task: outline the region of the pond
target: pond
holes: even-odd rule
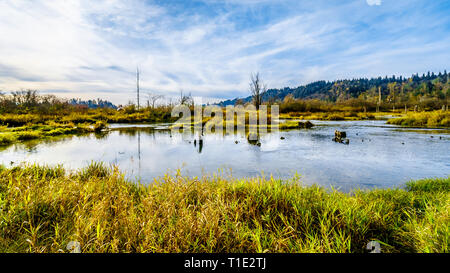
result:
[[[62,164],[67,168],[73,169],[86,166],[92,161],[102,161],[109,164],[116,164],[131,179],[150,184],[153,179],[168,173],[174,174],[179,169],[182,175],[192,176],[219,173],[236,177],[273,176],[277,178],[291,178],[298,173],[301,182],[307,185],[316,184],[346,191],[356,188],[382,188],[399,186],[412,179],[449,176],[450,172],[450,129],[414,129],[388,125],[382,119],[373,121],[312,121],[316,126],[311,129],[292,130],[266,134],[261,139],[261,146],[250,145],[244,135],[234,134],[225,135],[211,134],[203,136],[203,146],[194,145],[194,136],[190,134],[172,133],[168,128],[169,124],[137,125],[111,125],[111,131],[101,135],[74,136],[51,140],[20,143],[0,149],[0,164],[15,165],[25,162],[51,165]],[[332,142],[335,130],[346,131],[350,141],[349,145]]]

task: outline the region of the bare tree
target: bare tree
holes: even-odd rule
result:
[[[235,102],[235,106],[240,105],[245,105],[245,101],[244,100],[240,98],[241,99],[237,99]]]
[[[140,108],[140,74],[139,67],[137,67],[136,73],[137,93],[137,109],[139,112]]]
[[[148,107],[150,107],[150,103],[152,108],[155,108],[155,105],[157,101],[164,98],[164,95],[155,94],[151,93],[148,93],[147,96],[148,96],[148,100],[147,101]]]
[[[183,90],[180,90],[180,105],[185,105],[192,106],[194,105],[194,101],[192,96],[190,92],[189,95],[185,95],[183,94]]]
[[[267,90],[267,86],[263,82],[260,76],[259,72],[255,74],[252,74],[251,76],[250,89],[253,100],[253,102],[257,110],[259,110],[259,107],[262,103],[262,96]]]

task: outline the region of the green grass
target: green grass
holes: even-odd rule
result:
[[[93,163],[87,168],[74,172],[69,172],[60,167],[25,166],[12,168],[0,167],[0,252],[67,252],[66,247],[71,240],[81,243],[82,252],[308,252],[364,252],[368,241],[377,240],[381,243],[383,252],[449,252],[449,178],[423,180],[409,183],[402,189],[379,189],[346,193],[313,186],[303,186],[295,179],[285,181],[259,178],[236,179],[217,176],[207,176],[199,178],[186,178],[179,175],[163,177],[145,185],[130,182],[115,168],[108,168],[102,163]]]
[[[67,123],[57,123],[53,121],[48,121],[44,124],[27,124],[23,126],[10,128],[6,126],[0,126],[0,146],[6,146],[16,142],[47,138],[60,136],[91,133],[99,133],[109,125],[104,121],[100,120],[93,124],[86,123],[80,124],[75,124],[71,122]]]
[[[300,128],[306,129],[310,128],[314,126],[311,122],[307,121],[305,122],[287,121],[279,124],[279,128],[280,130],[295,129],[302,129]]]
[[[394,114],[392,113],[374,113],[376,112],[369,113],[353,111],[342,111],[338,112],[299,112],[281,113],[279,118],[286,119],[290,119],[313,120],[326,120],[333,121],[354,120],[372,120],[384,114]]]
[[[419,181],[415,181],[406,183],[406,188],[408,191],[419,192],[449,192],[450,190],[450,179],[446,178],[436,178],[432,179],[424,179]]]
[[[424,112],[411,112],[406,115],[402,117],[388,120],[388,124],[392,124],[406,126],[429,127],[450,127],[450,112],[446,111],[438,110],[440,111]]]
[[[111,109],[92,109],[80,111],[66,111],[56,114],[49,114],[29,113],[25,114],[3,113],[0,116],[0,125],[7,125],[11,127],[24,126],[28,124],[45,124],[49,122],[53,122],[61,124],[71,123],[78,124],[94,124],[99,121],[103,121],[109,123],[133,123],[156,122],[172,122],[178,120],[171,117],[171,108],[162,106],[155,108],[145,108],[139,111],[135,110],[131,111],[126,110],[118,111]]]
[[[8,145],[16,141],[16,139],[12,134],[4,133],[0,133],[0,146]]]
[[[23,141],[37,139],[41,137],[41,136],[40,132],[36,131],[19,131],[21,132],[17,132],[16,135],[17,139]]]

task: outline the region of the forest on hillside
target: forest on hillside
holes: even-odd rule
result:
[[[319,81],[295,88],[285,87],[281,89],[268,89],[262,96],[262,100],[267,103],[281,102],[284,100],[298,99],[307,100],[319,100],[334,103],[352,102],[355,104],[359,104],[370,107],[379,104],[391,104],[392,106],[402,107],[406,105],[408,107],[416,106],[426,109],[439,109],[448,104],[450,85],[450,74],[446,71],[437,73],[430,72],[423,75],[415,74],[408,78],[401,76],[381,77],[368,79],[366,78],[329,81]],[[238,98],[221,102],[221,106],[251,103],[252,97],[250,96],[245,98]]]

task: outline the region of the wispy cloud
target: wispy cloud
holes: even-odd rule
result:
[[[375,5],[379,5],[377,6],[381,5],[382,1],[383,0],[367,0],[367,4],[371,6]]]
[[[450,58],[450,20],[447,15],[450,8],[446,1],[405,0],[384,2],[375,9],[368,5],[380,5],[381,1],[350,0],[342,1],[281,1],[277,2],[261,0],[235,1],[173,1],[155,2],[149,1],[101,0],[97,1],[79,0],[62,1],[56,0],[38,1],[6,0],[0,2],[0,57],[0,89],[7,90],[30,88],[84,98],[103,97],[120,104],[134,99],[135,70],[138,65],[142,72],[142,86],[143,90],[174,96],[181,90],[207,98],[222,98],[247,95],[249,74],[259,70],[270,87],[294,86],[316,80],[411,73],[429,70],[445,70]]]

